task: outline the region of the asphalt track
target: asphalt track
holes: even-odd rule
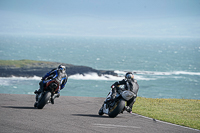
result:
[[[55,105],[50,104],[46,105],[42,110],[33,108],[34,101],[35,99],[34,95],[4,94],[0,94],[0,133],[11,133],[15,132],[24,133],[51,133],[55,132],[62,133],[195,133],[200,132],[199,130],[197,130],[168,123],[165,123],[135,114],[124,113],[119,115],[115,118],[110,118],[106,115],[100,116],[98,115],[98,111],[102,104],[105,98],[85,97],[61,96],[60,98],[55,100]]]

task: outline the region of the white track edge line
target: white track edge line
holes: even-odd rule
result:
[[[153,121],[167,124],[175,126],[184,128],[192,130],[200,131],[200,130],[188,127],[175,124],[167,122],[166,122],[159,120],[148,117],[140,115],[135,113],[131,113],[131,114],[142,117],[148,119],[153,120]]]

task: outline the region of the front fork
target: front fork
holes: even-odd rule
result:
[[[108,114],[109,110],[109,109],[106,104],[105,102],[102,107],[103,112],[104,114]]]
[[[108,94],[105,101],[104,102],[103,106],[102,104],[102,109],[104,114],[108,114],[109,112],[109,108],[107,104],[106,103],[111,99],[112,93],[112,88],[111,90]],[[120,94],[119,95],[117,92],[116,97],[119,97]]]

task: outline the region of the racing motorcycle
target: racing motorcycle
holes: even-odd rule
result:
[[[44,91],[38,94],[36,94],[37,99],[38,97],[38,102],[36,103],[35,101],[34,107],[40,109],[42,109],[46,104],[51,103],[51,99],[52,97],[55,93],[56,92],[59,90],[59,84],[56,80],[52,80],[48,82],[44,88]]]
[[[124,111],[125,107],[125,102],[126,102],[132,98],[132,97],[136,95],[132,92],[128,90],[123,90],[125,89],[120,88],[119,92],[116,95],[115,99],[112,101],[110,101],[106,103],[104,101],[104,103],[100,109],[98,113],[99,113],[99,115],[107,114],[108,116],[112,118],[116,117],[116,116]],[[111,90],[108,94],[106,99],[110,99],[112,92],[112,88]]]

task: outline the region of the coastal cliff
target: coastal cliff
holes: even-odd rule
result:
[[[113,71],[101,70],[97,70],[90,67],[84,66],[80,66],[69,64],[62,63],[56,62],[37,61],[29,60],[0,60],[0,77],[9,77],[13,76],[22,77],[30,77],[37,76],[41,77],[52,69],[59,67],[57,66],[61,64],[65,66],[66,66],[66,72],[68,75],[68,76],[76,74],[83,74],[83,75],[87,73],[97,73],[99,76],[107,74],[110,75],[117,76],[117,74]]]

